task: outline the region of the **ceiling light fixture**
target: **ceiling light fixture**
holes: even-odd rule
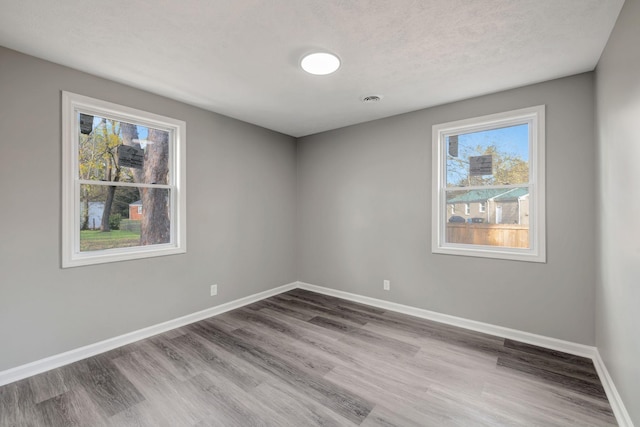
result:
[[[307,55],[302,59],[300,64],[303,70],[311,74],[318,75],[326,75],[335,72],[340,66],[340,61],[338,57],[329,53],[313,53],[308,55]]]

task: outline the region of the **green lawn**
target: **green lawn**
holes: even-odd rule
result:
[[[80,252],[117,248],[136,246],[140,245],[140,234],[134,232],[123,230],[113,230],[109,232],[102,232],[98,230],[82,230],[80,233]]]

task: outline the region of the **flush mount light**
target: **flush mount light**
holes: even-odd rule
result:
[[[304,57],[301,62],[301,67],[308,73],[316,75],[326,75],[335,72],[340,66],[340,61],[337,56],[329,53],[312,53]]]

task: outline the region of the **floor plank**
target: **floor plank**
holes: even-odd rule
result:
[[[596,370],[589,359],[451,326],[304,290],[298,289],[80,361],[0,388],[0,426],[316,426],[533,426],[617,426]]]

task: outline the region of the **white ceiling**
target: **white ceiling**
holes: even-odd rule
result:
[[[0,0],[0,45],[297,137],[594,69],[625,0],[185,0]],[[342,59],[342,67],[332,76],[315,76],[304,73],[298,65],[303,54],[318,50],[334,52]],[[373,94],[385,96],[381,102],[362,104],[360,97]]]

